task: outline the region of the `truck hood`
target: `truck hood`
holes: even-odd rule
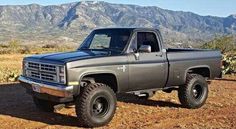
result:
[[[47,54],[43,54],[31,56],[26,59],[31,59],[41,61],[48,61],[59,62],[64,63],[76,60],[92,58],[97,57],[108,56],[108,52],[100,51],[76,51],[72,52],[56,53]]]

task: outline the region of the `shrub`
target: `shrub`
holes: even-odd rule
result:
[[[229,55],[224,55],[223,58],[222,62],[223,62],[222,70],[223,74],[229,74],[236,73],[236,54],[227,54]]]
[[[12,69],[6,68],[2,69],[4,68],[0,68],[0,82],[13,82],[17,81],[18,76],[19,78],[20,72],[22,70],[18,69],[16,70],[17,69]]]
[[[31,48],[27,46],[23,46],[20,50],[20,53],[23,54],[30,54],[31,52]]]
[[[20,42],[17,40],[13,40],[8,43],[8,44],[10,48],[15,49],[20,47]]]
[[[206,43],[202,46],[201,47],[201,48],[208,49],[220,50],[222,52],[220,53],[226,54],[224,53],[232,52],[236,49],[235,46],[236,42],[235,44],[234,37],[232,36],[226,36],[222,37],[217,37],[211,41]]]
[[[58,48],[58,45],[54,44],[47,44],[43,46],[41,47],[43,48]]]
[[[12,72],[8,75],[7,80],[9,82],[13,82],[17,81],[18,77],[19,77],[19,73]]]
[[[231,74],[236,72],[236,52],[235,54],[236,48],[236,44],[233,36],[225,36],[223,37],[217,37],[211,41],[204,44],[204,45],[200,47],[206,49],[211,49],[220,50],[223,55],[223,59],[222,60],[223,64],[222,69],[223,74]]]
[[[11,49],[7,48],[0,48],[0,54],[10,54],[11,53]]]

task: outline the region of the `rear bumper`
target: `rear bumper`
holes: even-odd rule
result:
[[[33,81],[33,80],[26,78],[22,76],[20,76],[19,79],[18,79],[23,87],[26,88],[27,92],[28,93],[38,98],[39,98],[52,101],[59,102],[66,102],[73,101],[73,91],[74,87],[72,86],[57,86],[45,84]],[[38,87],[39,90],[36,93],[33,89],[33,85]]]

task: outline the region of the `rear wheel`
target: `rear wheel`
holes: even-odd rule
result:
[[[182,86],[179,87],[178,96],[180,101],[183,106],[187,108],[191,108],[193,109],[202,107],[205,103],[207,99],[208,95],[208,84],[205,79],[205,78],[200,75],[196,74],[188,74],[187,77],[186,84]]]
[[[40,99],[35,97],[33,97],[34,104],[35,104],[37,108],[43,111],[49,112],[53,112],[54,110],[54,106],[58,104],[57,103],[45,100]]]
[[[80,123],[87,127],[97,127],[105,125],[109,123],[112,119],[114,115],[116,108],[116,97],[114,92],[111,88],[104,84],[100,83],[92,83],[82,89],[80,96],[76,99],[76,113]]]

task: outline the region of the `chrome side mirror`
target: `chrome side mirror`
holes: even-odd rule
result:
[[[138,51],[138,52],[145,53],[151,53],[151,46],[149,45],[141,45]]]

